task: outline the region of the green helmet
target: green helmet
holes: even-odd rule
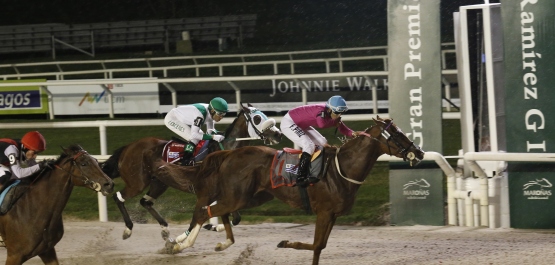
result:
[[[210,105],[211,108],[218,112],[227,113],[228,111],[228,105],[226,101],[222,98],[220,97],[216,97],[211,100],[209,105]]]

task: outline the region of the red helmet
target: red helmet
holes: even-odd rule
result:
[[[24,146],[25,148],[39,152],[44,151],[46,148],[46,142],[43,136],[37,131],[33,131],[26,133],[21,140],[21,142]]]

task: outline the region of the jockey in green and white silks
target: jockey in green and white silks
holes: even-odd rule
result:
[[[219,122],[224,117],[228,111],[228,104],[223,98],[217,97],[212,99],[209,104],[201,103],[179,106],[169,111],[165,117],[165,125],[171,130],[188,142],[185,149],[186,155],[185,159],[191,157],[195,145],[201,140],[214,140],[220,142],[224,140],[224,136],[222,135],[211,134],[211,132],[215,131],[215,122]],[[203,124],[206,125],[206,134],[201,128]]]

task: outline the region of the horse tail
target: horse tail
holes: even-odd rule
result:
[[[102,169],[103,172],[112,179],[119,177],[119,168],[118,163],[119,165],[119,159],[123,150],[128,146],[125,146],[118,148],[108,160],[103,164]]]

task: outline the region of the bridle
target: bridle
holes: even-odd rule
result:
[[[64,162],[64,163],[71,162],[71,166],[70,170],[66,170],[58,165],[54,165],[56,168],[61,170],[73,177],[78,177],[82,178],[83,183],[98,192],[101,190],[101,186],[98,182],[90,180],[90,179],[84,171],[79,167],[79,171],[81,172],[81,176],[77,176],[71,173],[71,168],[73,168],[73,166],[77,166],[77,164],[76,159],[80,157],[82,155],[89,155],[88,152],[84,151],[85,150],[81,150],[70,159],[69,159]]]
[[[265,145],[268,145],[272,142],[268,138],[264,136],[264,132],[271,129],[271,128],[275,126],[275,125],[262,130],[259,130],[255,124],[254,123],[250,114],[254,113],[255,112],[259,110],[257,109],[250,109],[249,107],[249,112],[243,111],[243,114],[245,118],[247,123],[247,127],[251,127],[260,139],[261,141],[262,139]]]
[[[412,166],[412,161],[415,157],[415,154],[411,151],[409,151],[412,146],[416,147],[413,141],[410,141],[410,145],[407,147],[403,147],[403,145],[397,140],[397,136],[401,133],[395,126],[396,131],[392,134],[388,130],[394,122],[390,121],[385,127],[379,126],[381,131],[380,134],[386,139],[384,143],[381,139],[380,139],[373,136],[365,131],[360,133],[359,135],[367,137],[371,139],[379,142],[387,146],[391,155],[391,146],[390,141],[400,150],[399,152],[402,156],[404,161],[409,161]],[[346,180],[352,183],[360,185],[364,183],[364,181],[359,181],[349,178],[345,177],[341,172],[338,157],[339,152],[340,148],[336,148],[335,162],[336,168],[340,176]]]
[[[416,147],[413,141],[410,141],[410,144],[406,147],[399,142],[397,138],[401,133],[399,129],[395,126],[394,126],[392,121],[388,121],[390,122],[384,127],[380,126],[381,130],[381,135],[387,140],[384,144],[388,146],[389,152],[391,155],[391,148],[390,141],[400,150],[399,153],[403,156],[403,161],[407,161],[411,162],[415,158],[415,154],[410,151],[411,147],[417,148]],[[388,130],[390,127],[396,130],[391,134]],[[372,138],[381,142],[379,139],[372,137]]]

